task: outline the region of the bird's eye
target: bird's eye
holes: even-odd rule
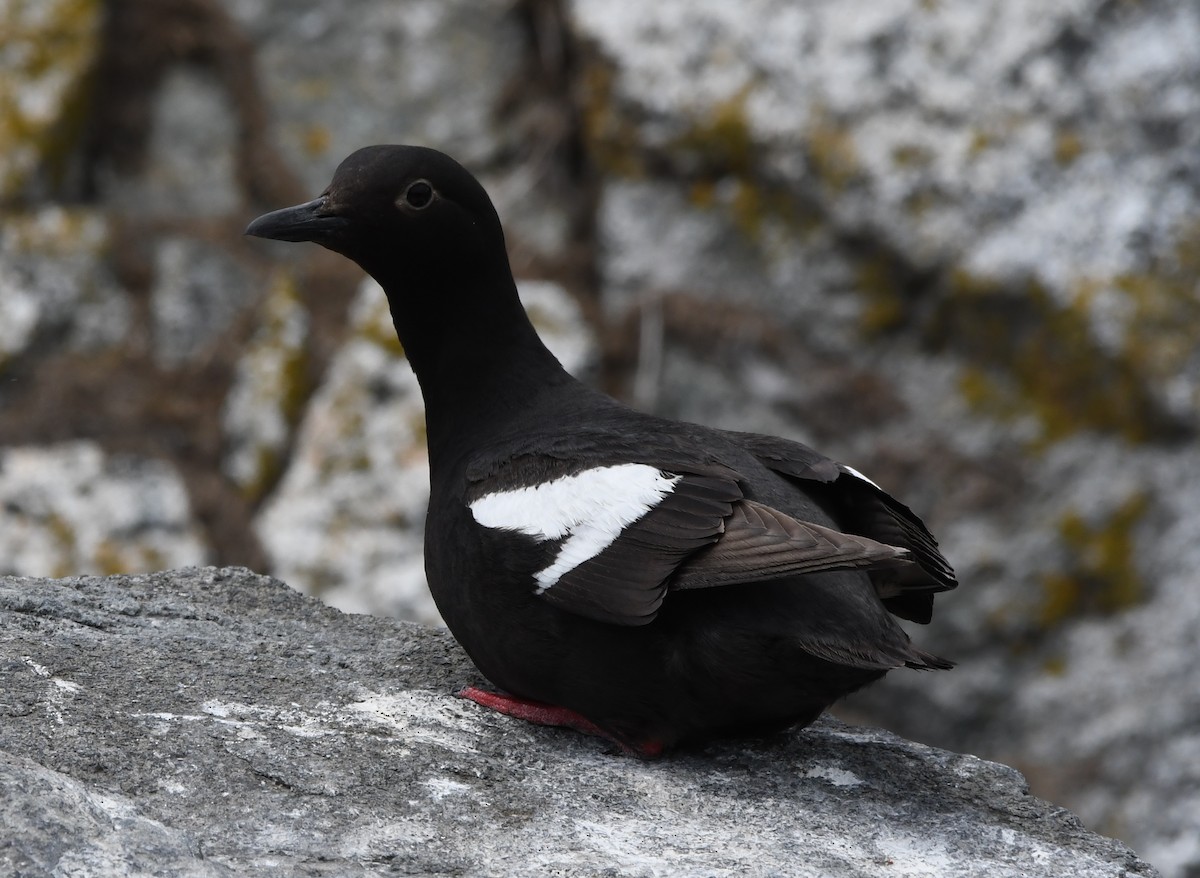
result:
[[[431,185],[427,181],[419,180],[412,183],[407,189],[404,196],[404,200],[411,206],[418,209],[423,208],[430,204],[433,198],[434,191]]]

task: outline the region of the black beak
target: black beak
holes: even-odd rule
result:
[[[269,239],[293,242],[310,241],[328,246],[334,243],[351,225],[346,218],[326,212],[327,198],[322,197],[306,203],[274,211],[263,215],[252,221],[245,230],[243,234]]]

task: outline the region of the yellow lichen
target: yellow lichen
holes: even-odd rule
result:
[[[758,187],[739,180],[730,204],[732,216],[736,225],[745,236],[753,240],[758,240],[767,211],[761,191]]]
[[[371,301],[368,309],[364,309],[356,318],[354,328],[359,337],[383,349],[394,357],[401,358],[405,356],[404,349],[394,328],[388,302],[382,295]]]
[[[1042,667],[1044,673],[1049,676],[1060,677],[1066,673],[1067,667],[1067,660],[1061,655],[1054,655],[1046,658],[1043,662]]]
[[[281,358],[281,366],[278,372],[278,385],[274,390],[285,418],[293,426],[298,422],[313,388],[309,372],[308,352],[304,344],[306,333],[302,332],[294,338],[292,324],[297,317],[306,313],[293,277],[285,272],[279,272],[274,278],[265,301],[260,340],[261,344],[275,348]]]
[[[995,145],[996,139],[991,133],[976,128],[971,134],[971,138],[968,147],[968,157],[975,158]]]
[[[93,559],[94,568],[102,575],[113,575],[131,572],[125,560],[122,556],[120,547],[114,542],[106,539],[100,542],[95,551]]]
[[[892,151],[892,162],[899,168],[916,168],[928,166],[933,158],[932,152],[924,146],[911,144],[903,144],[895,147]]]
[[[899,327],[905,319],[905,300],[895,272],[889,260],[879,255],[860,262],[857,271],[857,287],[865,302],[860,321],[863,331],[873,336]]]
[[[53,172],[82,129],[83,93],[98,49],[101,14],[101,0],[10,0],[0,6],[0,63],[5,73],[0,79],[0,198],[11,199],[40,165]]]
[[[689,154],[707,176],[726,176],[745,177],[753,173],[758,155],[746,111],[746,104],[752,90],[750,86],[746,86],[702,114],[672,144],[671,151]]]
[[[1139,492],[1129,497],[1114,510],[1099,520],[1092,520],[1075,510],[1068,511],[1059,522],[1059,537],[1068,557],[1061,569],[1046,573],[1042,576],[1043,595],[1038,621],[1045,627],[1054,627],[1071,618],[1086,614],[1111,615],[1135,606],[1145,598],[1146,587],[1136,567],[1135,530],[1149,508],[1148,496]]]
[[[45,526],[57,547],[59,551],[50,575],[54,578],[59,578],[70,575],[78,566],[76,562],[77,537],[74,527],[64,518],[56,513],[52,513],[45,519]]]
[[[1056,135],[1054,145],[1054,153],[1055,161],[1061,166],[1065,167],[1070,165],[1082,154],[1084,147],[1082,139],[1074,130],[1061,130]]]
[[[254,458],[253,477],[238,484],[239,493],[247,500],[253,502],[265,495],[277,481],[282,473],[282,457],[276,449],[261,445],[254,449]]]
[[[1041,425],[1041,443],[1053,442],[1082,430],[1092,429],[1115,433],[1135,443],[1172,431],[1171,421],[1163,412],[1138,361],[1123,353],[1104,350],[1092,335],[1091,318],[1083,298],[1066,305],[1058,304],[1037,281],[1028,281],[1019,289],[1003,288],[996,283],[958,270],[950,278],[949,289],[933,331],[953,339],[968,357],[974,373],[968,372],[962,388],[969,402],[997,417],[1008,418],[1032,414]]]
[[[329,77],[318,76],[296,80],[291,89],[295,97],[307,101],[317,101],[329,99],[334,92]]]
[[[745,110],[751,88],[747,86],[694,120],[691,126],[669,145],[669,150],[687,165],[697,177],[690,183],[689,200],[697,209],[722,209],[746,239],[759,244],[764,243],[763,234],[769,225],[781,225],[792,233],[805,234],[812,226],[811,218],[788,188],[768,185],[758,174],[758,148]]]
[[[610,63],[595,58],[585,68],[580,82],[581,116],[583,134],[591,156],[601,169],[618,176],[637,177],[641,175],[642,168],[637,127],[632,120],[623,115],[615,95],[616,70]]]
[[[940,196],[935,189],[923,187],[906,194],[902,202],[904,208],[909,215],[914,218],[919,218],[944,201],[944,196]]]
[[[140,548],[140,553],[141,557],[139,565],[139,569],[143,571],[153,571],[164,570],[169,567],[169,562],[164,553],[154,546],[147,545]]]
[[[326,126],[318,124],[312,124],[305,129],[302,142],[306,154],[310,157],[320,157],[328,151],[332,138],[331,132]]]
[[[1122,293],[1131,307],[1125,333],[1122,353],[1152,380],[1163,381],[1179,373],[1196,354],[1196,339],[1200,337],[1200,297],[1195,293],[1200,287],[1200,222],[1179,234],[1175,252],[1143,273],[1122,273],[1111,280],[1112,286]]]
[[[705,210],[712,208],[716,205],[716,188],[713,181],[706,179],[693,181],[689,191],[689,199],[693,206]]]
[[[828,113],[818,109],[815,113],[806,133],[806,140],[809,159],[817,178],[835,193],[844,190],[860,173],[860,164],[851,130]]]
[[[305,346],[307,332],[301,332],[301,338],[289,338],[289,325],[297,311],[308,317],[292,276],[283,273],[272,286],[266,302],[266,318],[263,329],[270,333],[270,341],[275,342],[281,356],[279,400],[284,419],[294,427],[298,421],[313,390],[312,379],[308,373],[308,350]]]
[[[782,187],[771,187],[753,180],[738,178],[733,186],[726,191],[729,197],[720,203],[728,213],[735,227],[746,239],[759,245],[767,244],[764,232],[769,228],[781,228],[786,230],[789,242],[810,232],[817,226],[817,220],[811,211],[805,211],[801,203],[789,189]]]
[[[304,323],[306,315],[294,278],[287,271],[279,271],[273,276],[262,306],[260,326],[247,351],[246,362],[252,370],[254,393],[263,405],[275,405],[290,431],[299,422],[313,389]],[[280,447],[261,445],[253,449],[254,463],[250,475],[238,479],[239,488],[243,496],[252,501],[261,497],[275,484],[282,471],[283,461]]]
[[[101,213],[85,208],[66,208],[55,204],[33,211],[7,214],[4,221],[5,247],[15,252],[36,254],[53,258],[69,258],[82,253],[98,254],[110,243],[109,225]]]

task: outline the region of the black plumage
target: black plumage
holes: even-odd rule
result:
[[[380,282],[387,294],[396,329],[423,390],[430,453],[431,495],[426,531],[426,568],[431,591],[448,626],[486,677],[508,694],[468,691],[470,698],[514,715],[603,734],[650,756],[681,742],[812,722],[831,702],[898,667],[947,669],[951,663],[916,648],[892,616],[928,623],[935,594],[958,584],[933,538],[913,512],[856,472],[796,442],[669,421],[632,410],[574,380],[542,344],[519,303],[498,218],[483,188],[464,168],[437,151],[416,147],[380,146],[361,149],[341,163],[329,188],[312,202],[265,215],[248,226],[247,234],[290,241],[313,241],[352,258]]]

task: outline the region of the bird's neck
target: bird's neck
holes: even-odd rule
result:
[[[416,295],[413,291],[386,286],[396,332],[420,384],[424,400],[431,465],[459,455],[505,431],[509,423],[546,393],[574,381],[538,336],[518,298],[515,285],[503,290],[489,289],[482,295],[463,295],[463,290],[433,290]]]

